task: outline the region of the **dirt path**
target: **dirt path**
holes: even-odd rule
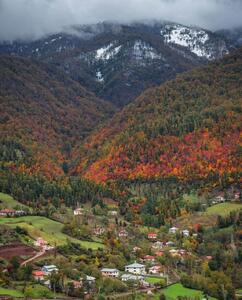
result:
[[[24,266],[38,258],[45,254],[45,252],[47,251],[43,250],[39,252],[34,256],[28,259],[21,263],[21,266]]]

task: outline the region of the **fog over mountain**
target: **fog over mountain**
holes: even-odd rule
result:
[[[69,31],[72,25],[90,24],[105,21],[127,23],[138,21],[151,20],[167,20],[181,23],[187,25],[195,25],[213,30],[226,29],[242,26],[242,0],[132,0],[30,0],[0,0],[0,41],[13,41],[18,39],[31,40],[40,38],[46,35],[62,31]]]

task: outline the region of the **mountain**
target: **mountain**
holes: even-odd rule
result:
[[[66,72],[70,77],[100,97],[111,102],[117,106],[122,107],[136,98],[141,92],[150,87],[156,86],[168,80],[175,78],[176,74],[186,71],[215,59],[219,59],[230,51],[234,46],[232,42],[228,42],[223,36],[201,28],[189,27],[173,23],[154,23],[125,25],[108,23],[101,23],[96,25],[75,27],[71,33],[61,33],[31,42],[1,43],[0,48],[0,53],[23,56],[37,59]]]
[[[238,175],[240,170],[241,148],[239,141],[241,130],[242,84],[242,48],[232,55],[227,56],[221,60],[178,76],[174,79],[158,87],[149,89],[142,94],[132,103],[116,114],[109,124],[88,138],[79,158],[79,162],[73,172],[84,174],[86,178],[99,182],[104,182],[112,180],[135,180],[140,179],[146,181],[175,177],[183,181],[209,180],[213,182],[222,184],[238,180]]]
[[[63,175],[62,165],[68,157],[71,147],[75,145],[85,138],[95,127],[108,118],[114,113],[114,108],[111,104],[99,99],[76,82],[60,72],[56,72],[39,62],[35,62],[25,58],[20,58],[13,56],[0,56],[0,120],[1,142],[0,153],[1,151],[1,161],[7,165],[13,163],[14,168],[17,162],[23,162],[21,168],[25,169],[30,173],[34,173],[43,172],[46,176]]]

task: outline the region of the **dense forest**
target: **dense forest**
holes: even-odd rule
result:
[[[71,149],[76,143],[80,143],[94,128],[114,113],[115,109],[111,104],[99,99],[76,82],[70,79],[65,75],[58,71],[43,64],[26,59],[8,56],[0,56],[0,120],[1,142],[1,161],[6,162],[5,166],[18,167],[21,172],[25,172],[29,174],[40,174],[51,178],[64,175],[67,171],[67,161],[69,157]],[[22,164],[16,165],[11,158],[11,156],[17,156],[20,160],[22,157]]]
[[[175,80],[167,82],[159,87],[147,90],[136,101],[125,108],[114,117],[109,124],[88,138],[80,155],[77,149],[71,154],[75,157],[79,156],[79,162],[73,172],[77,174],[84,173],[85,177],[100,183],[119,179],[128,180],[153,180],[174,177],[182,181],[209,180],[212,184],[221,186],[238,181],[240,171],[241,147],[239,143],[241,131],[242,73],[242,49],[226,57],[222,60],[209,65],[178,76]]]

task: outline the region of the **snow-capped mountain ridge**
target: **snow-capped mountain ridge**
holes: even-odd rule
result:
[[[211,60],[222,57],[224,55],[230,53],[225,41],[220,39],[216,40],[212,36],[211,32],[199,28],[193,27],[189,27],[178,24],[166,24],[161,30],[161,36],[163,37],[166,44],[173,44],[181,46],[186,48],[193,53],[199,57]]]
[[[137,24],[126,25],[105,23],[80,28],[80,35],[64,33],[60,33],[32,42],[20,42],[0,44],[0,53],[30,57],[45,63],[50,67],[58,68],[69,75],[98,96],[114,103],[119,106],[123,106],[133,100],[145,89],[171,79],[180,73],[223,56],[235,45],[220,35],[207,30],[165,22],[167,23]]]

